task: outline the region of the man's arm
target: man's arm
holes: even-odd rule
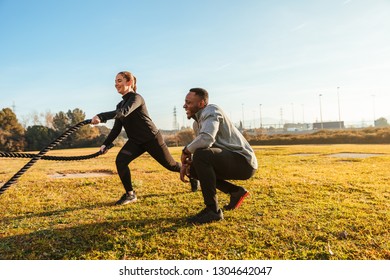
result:
[[[213,113],[206,115],[202,121],[202,126],[197,137],[189,144],[186,146],[187,150],[191,153],[194,153],[197,149],[202,148],[206,148],[211,147],[216,140],[216,136],[218,132],[220,123],[221,115],[215,112],[211,112]]]
[[[195,152],[197,149],[202,148],[206,148],[211,147],[214,142],[215,142],[215,138],[214,138],[210,135],[206,133],[201,133],[189,144],[186,147],[187,151],[191,154]]]

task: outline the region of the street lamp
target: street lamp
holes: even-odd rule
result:
[[[319,94],[320,109],[320,117],[321,125],[321,129],[323,129],[323,125],[322,112],[322,105],[321,100],[322,94]]]
[[[256,127],[256,123],[255,118],[256,120],[255,113],[256,113],[254,109],[253,112],[253,123],[254,127],[253,125],[253,129],[254,131]]]
[[[375,126],[375,117],[376,119],[375,112],[375,95],[372,95],[372,100],[373,98],[372,103],[373,112],[373,116],[374,128]]]
[[[262,104],[259,104],[260,110],[260,129],[262,129],[262,111],[261,110]]]
[[[338,108],[339,122],[339,128],[342,129],[341,120],[340,105],[339,90],[340,87],[337,87],[338,104]]]
[[[244,130],[245,125],[244,124],[244,105],[242,102],[242,129]]]
[[[292,122],[294,125],[295,122],[294,109],[294,105],[295,104],[291,103],[292,111]]]

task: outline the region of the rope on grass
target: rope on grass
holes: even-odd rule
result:
[[[82,160],[91,158],[96,157],[103,153],[100,151],[96,153],[90,155],[82,156],[66,157],[52,156],[45,156],[45,154],[59,144],[70,135],[75,132],[83,126],[91,123],[91,119],[88,119],[81,122],[70,128],[61,135],[47,146],[41,150],[38,154],[16,153],[7,153],[1,152],[0,157],[14,157],[31,158],[31,160],[26,164],[10,179],[4,185],[0,187],[0,195],[4,193],[12,184],[16,183],[19,178],[34,164],[40,159],[49,160]],[[112,147],[112,145],[106,148],[108,149]]]

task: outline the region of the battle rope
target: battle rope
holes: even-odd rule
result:
[[[91,123],[91,119],[88,119],[81,122],[70,128],[37,154],[19,153],[10,153],[0,152],[0,157],[14,157],[33,158],[0,188],[0,195],[4,193],[12,184],[16,183],[19,178],[36,162],[40,159],[49,160],[81,160],[96,157],[103,153],[100,151],[96,153],[90,155],[82,156],[64,157],[56,156],[43,156],[48,152],[60,143],[70,135],[79,129],[83,126]],[[112,148],[112,145],[106,148],[107,149]]]
[[[94,158],[102,154],[102,153],[103,152],[99,151],[97,152],[92,154],[79,156],[49,156],[45,155],[40,158],[41,160],[62,161],[73,161],[84,160]],[[32,158],[36,155],[34,154],[28,153],[12,152],[0,152],[0,157],[11,158]]]

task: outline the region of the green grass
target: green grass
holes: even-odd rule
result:
[[[239,209],[224,213],[226,220],[205,225],[194,226],[186,223],[186,218],[203,208],[201,192],[191,193],[189,185],[181,182],[177,173],[168,172],[146,154],[131,163],[133,179],[138,198],[138,203],[124,206],[112,206],[122,194],[123,190],[115,169],[114,161],[118,148],[114,148],[107,154],[91,160],[75,162],[65,162],[39,161],[0,197],[0,259],[151,259],[155,260],[194,259],[204,260],[263,259],[277,260],[308,259],[330,259],[367,260],[390,259],[390,145],[304,145],[300,146],[254,146],[259,162],[259,170],[252,179],[243,182],[237,181],[252,193]],[[0,158],[0,180],[2,185],[29,160]],[[107,177],[68,179],[52,179],[46,175],[56,173],[98,172],[103,171],[113,172]],[[339,152],[382,153],[386,155],[370,158],[333,158],[326,155]],[[51,155],[79,155],[96,152],[96,148],[52,151]],[[219,192],[218,197],[222,205],[228,202],[229,196]],[[180,158],[180,148],[170,148],[176,160]],[[296,153],[311,153],[302,157]]]

